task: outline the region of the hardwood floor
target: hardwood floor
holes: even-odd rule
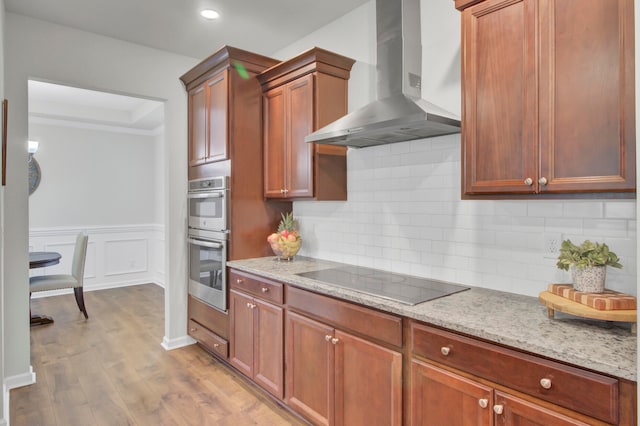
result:
[[[54,324],[31,328],[31,362],[37,377],[37,384],[12,390],[10,396],[10,420],[12,426],[33,425],[41,426],[100,425],[298,425],[304,424],[256,389],[238,374],[195,345],[166,352],[160,345],[164,332],[163,289],[153,284],[135,286],[84,293],[89,319],[85,320],[77,307],[73,294],[32,300],[32,310],[36,313],[54,316]]]

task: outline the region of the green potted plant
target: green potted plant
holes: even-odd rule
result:
[[[606,266],[618,268],[622,268],[618,257],[614,252],[610,251],[608,245],[586,240],[578,246],[574,244],[569,240],[562,241],[557,263],[558,269],[567,270],[571,269],[574,288],[576,291],[593,293],[602,293],[604,290],[606,271]]]

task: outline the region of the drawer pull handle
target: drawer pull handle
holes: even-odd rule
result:
[[[542,378],[540,381],[540,384],[542,388],[546,389],[550,389],[552,386],[552,384],[551,379],[546,378]]]
[[[333,337],[330,335],[325,335],[325,339],[328,343],[331,339]]]
[[[339,339],[337,338],[332,338],[331,341],[332,344],[336,345],[339,341]]]
[[[267,293],[269,290],[269,288],[267,287],[262,287],[261,289],[262,293]]]
[[[493,410],[495,414],[500,415],[503,413],[503,405],[498,405],[498,404],[493,406]]]
[[[447,356],[450,352],[450,348],[445,346],[446,347],[441,347],[440,351],[442,355]]]
[[[479,406],[484,409],[485,408],[487,408],[488,404],[488,399],[483,398],[478,400]]]

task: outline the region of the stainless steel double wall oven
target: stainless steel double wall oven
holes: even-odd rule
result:
[[[199,299],[209,305],[223,312],[227,312],[227,283],[226,272],[227,246],[229,231],[228,211],[229,189],[229,178],[225,177],[208,178],[189,181],[188,200],[188,235],[189,259],[189,294]]]

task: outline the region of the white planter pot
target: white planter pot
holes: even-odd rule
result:
[[[573,286],[576,291],[590,293],[600,293],[604,292],[605,286],[606,266],[595,266],[593,267],[588,267],[583,269],[579,269],[575,267],[572,267]]]

